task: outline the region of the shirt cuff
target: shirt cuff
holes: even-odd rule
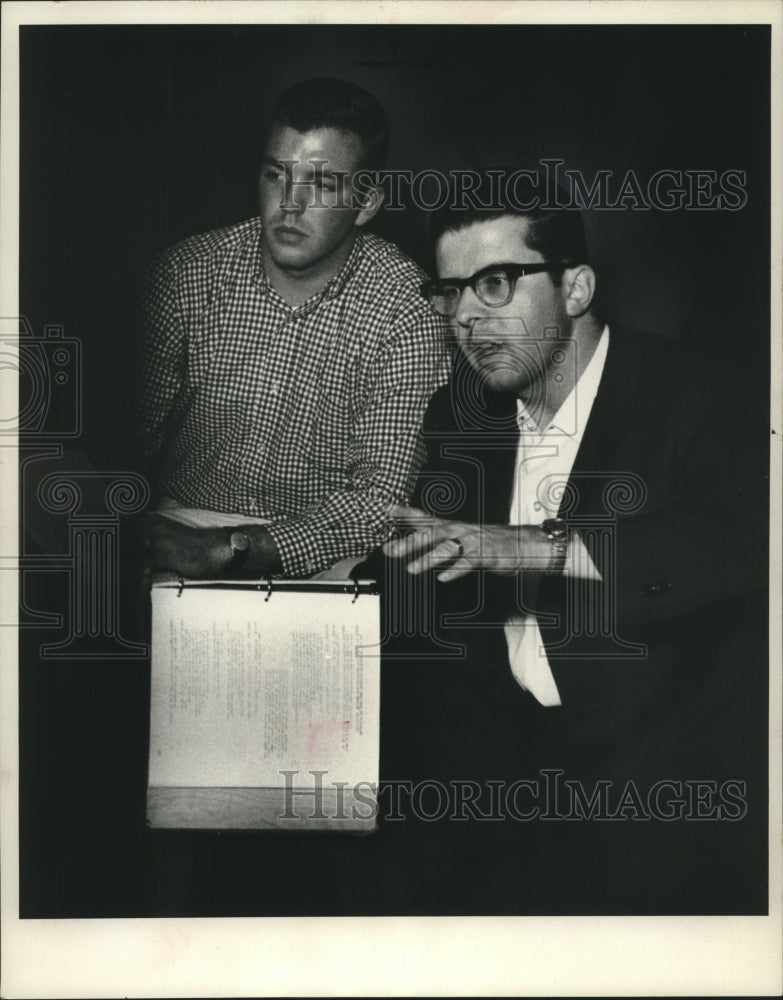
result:
[[[283,576],[292,577],[306,577],[325,568],[327,564],[320,555],[318,535],[303,522],[274,522],[267,526],[267,530],[277,548],[281,563]]]
[[[578,531],[573,531],[570,537],[564,570],[564,575],[575,577],[591,581],[601,581],[602,577],[591,557]]]

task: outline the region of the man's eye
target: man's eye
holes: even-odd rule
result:
[[[276,181],[282,177],[282,173],[271,168],[263,171],[263,179],[270,181]]]
[[[483,281],[486,287],[491,288],[499,288],[505,285],[506,281],[506,275],[500,272],[495,274],[491,274],[484,277]]]

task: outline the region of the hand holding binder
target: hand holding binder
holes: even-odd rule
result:
[[[234,551],[231,544],[231,534],[238,529],[235,525],[220,527],[196,527],[182,523],[173,517],[157,513],[146,517],[144,528],[144,543],[146,563],[153,572],[170,571],[193,579],[232,576],[248,579],[258,579],[267,574],[279,573],[282,569],[277,548],[270,534],[262,524],[248,524],[240,527],[250,541],[249,551],[238,569],[232,570]]]

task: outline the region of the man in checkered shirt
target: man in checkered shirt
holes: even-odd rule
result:
[[[449,371],[442,325],[418,291],[425,274],[397,248],[363,229],[381,208],[383,193],[369,173],[382,168],[388,145],[388,124],[380,104],[363,89],[341,80],[309,80],[291,87],[277,102],[262,164],[259,217],[185,240],[160,256],[151,270],[145,297],[145,338],[141,420],[145,451],[156,460],[162,501],[147,527],[145,546],[150,569],[175,571],[189,577],[286,575],[311,576],[361,557],[385,540],[390,524],[387,511],[409,495],[423,457],[419,425],[428,400]]]

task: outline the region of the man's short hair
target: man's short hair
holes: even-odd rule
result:
[[[576,208],[566,208],[570,200],[569,194],[560,188],[548,192],[544,180],[537,183],[527,176],[528,186],[523,190],[514,180],[520,171],[492,169],[475,171],[478,183],[460,197],[450,196],[444,207],[434,212],[431,222],[431,233],[433,247],[445,233],[459,231],[472,225],[509,215],[525,220],[527,224],[526,244],[530,249],[539,252],[546,261],[564,261],[574,265],[588,263],[588,250],[581,211]],[[550,274],[554,285],[559,285],[562,277],[557,271]],[[534,195],[535,190],[540,191],[540,198]]]
[[[384,165],[389,147],[389,130],[387,117],[380,103],[368,92],[354,83],[334,78],[314,78],[299,82],[288,89],[279,97],[273,111],[273,121],[290,127],[301,133],[321,128],[331,128],[355,134],[362,143],[363,157],[359,167],[370,170],[380,170]]]

